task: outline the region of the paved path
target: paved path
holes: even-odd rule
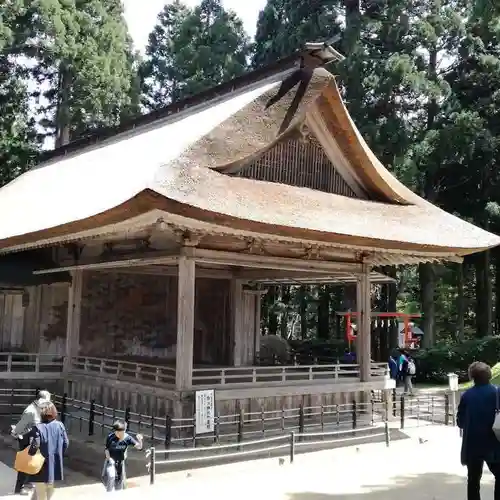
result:
[[[14,488],[16,477],[16,472],[10,467],[1,462],[0,463],[0,499],[11,494]]]
[[[133,480],[131,488],[117,495],[124,500],[143,500],[146,494],[148,498],[167,498],[174,500],[212,496],[217,496],[218,500],[256,500],[362,500],[456,500],[465,497],[465,470],[459,463],[460,439],[456,428],[433,425],[409,428],[404,431],[410,438],[392,442],[389,448],[382,444],[371,444],[306,454],[296,456],[294,464],[289,464],[286,458],[282,466],[276,458],[159,475],[155,487],[148,486],[148,478]],[[89,484],[81,486],[65,487],[58,490],[58,499],[77,500],[91,499],[97,500],[109,498],[100,484]],[[485,471],[483,490],[485,500],[492,497],[492,476]]]
[[[465,470],[459,463],[460,440],[457,429],[449,427],[430,426],[406,429],[409,439],[393,442],[389,449],[382,444],[372,444],[300,455],[296,456],[295,463],[280,465],[278,459],[269,459],[166,474],[157,477],[157,484],[153,487],[147,486],[147,478],[135,480],[135,486],[118,495],[124,500],[142,500],[146,495],[150,498],[167,498],[174,500],[212,496],[222,500],[298,500],[402,500],[456,500],[465,497]],[[57,495],[62,499],[74,500],[88,498],[91,494],[93,500],[107,499],[100,485],[66,488]],[[492,498],[492,476],[485,472],[483,490],[485,499]]]

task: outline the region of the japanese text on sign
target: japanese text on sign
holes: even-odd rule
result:
[[[215,391],[213,390],[208,390],[196,391],[195,396],[195,412],[196,416],[195,421],[195,430],[196,434],[214,433],[215,407]]]

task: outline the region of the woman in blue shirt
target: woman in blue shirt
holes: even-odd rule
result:
[[[467,467],[467,500],[480,500],[480,484],[485,462],[495,478],[494,495],[494,500],[500,500],[500,444],[492,429],[498,407],[497,406],[498,388],[491,383],[491,369],[487,364],[480,362],[473,362],[469,368],[469,376],[475,385],[463,393],[458,407],[457,418],[457,424],[463,431],[461,454],[461,463]]]
[[[113,425],[113,432],[109,434],[106,440],[105,449],[106,462],[105,463],[103,473],[105,480],[106,491],[111,492],[117,490],[123,490],[125,486],[126,475],[125,468],[126,451],[130,445],[139,450],[143,448],[143,435],[137,434],[135,439],[130,435],[126,433],[126,423],[117,420]]]
[[[41,423],[37,424],[25,437],[31,441],[29,454],[34,455],[38,449],[45,459],[40,471],[36,475],[28,476],[30,481],[35,484],[36,492],[36,496],[38,500],[50,500],[54,493],[55,484],[63,480],[64,476],[63,471],[63,457],[65,452],[68,447],[69,442],[65,427],[61,422],[57,420],[57,410],[53,403],[48,403],[42,407],[40,413]]]

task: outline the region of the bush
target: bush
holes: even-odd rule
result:
[[[347,342],[342,339],[334,339],[326,341],[318,339],[304,341],[298,340],[290,340],[291,354],[297,363],[306,365],[309,364],[314,364],[315,362],[326,363],[335,363],[338,359],[342,361],[342,359],[348,346]]]
[[[463,382],[468,380],[468,368],[471,363],[475,361],[483,361],[493,367],[500,359],[500,336],[492,336],[479,339],[473,339],[463,342],[455,344],[441,344],[429,349],[422,349],[414,353],[414,357],[417,365],[417,381],[423,382],[442,383],[447,382],[447,374],[451,372],[456,373],[459,377],[459,381]]]

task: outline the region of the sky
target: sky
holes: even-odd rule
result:
[[[125,15],[132,38],[137,49],[143,52],[150,32],[155,24],[157,15],[162,9],[165,4],[171,3],[171,0],[123,0],[125,8]],[[264,8],[267,0],[223,0],[224,7],[233,10],[242,20],[246,31],[252,38],[255,34],[255,28],[259,12]],[[189,6],[194,6],[198,4],[200,0],[184,0],[184,3]]]

